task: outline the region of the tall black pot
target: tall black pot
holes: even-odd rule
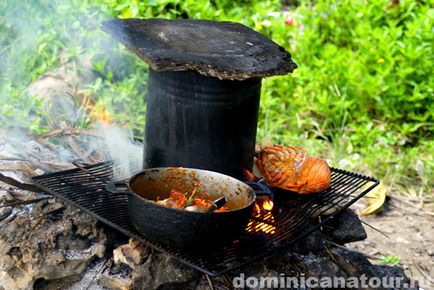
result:
[[[239,178],[243,177],[243,167],[251,170],[253,163],[261,84],[261,78],[252,78],[242,81],[220,80],[216,78],[203,76],[194,71],[181,71],[177,72],[169,71],[157,72],[151,69],[149,73],[145,138],[144,168],[178,166],[211,170]]]

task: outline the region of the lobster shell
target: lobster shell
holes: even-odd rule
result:
[[[330,186],[331,178],[330,168],[325,161],[317,157],[308,155],[304,149],[300,147],[273,145],[262,149],[257,155],[256,163],[263,177],[267,182],[271,186],[303,194],[308,194],[325,190]]]

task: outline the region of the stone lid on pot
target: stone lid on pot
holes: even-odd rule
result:
[[[242,80],[250,78],[260,78],[275,75],[282,75],[292,72],[297,66],[292,60],[290,55],[285,49],[261,34],[241,24],[232,22],[222,22],[206,20],[178,20],[156,19],[136,19],[109,20],[103,23],[103,30],[110,34],[148,63],[151,68],[157,71],[175,71],[194,70],[203,75],[230,80]]]

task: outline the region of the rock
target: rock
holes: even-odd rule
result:
[[[386,279],[385,282],[386,289],[395,290],[418,290],[419,288],[416,282],[409,279],[405,274],[403,268],[395,266],[379,265],[374,265],[374,271],[377,277],[381,279]],[[395,281],[399,282],[398,281],[399,279],[400,286],[394,285]],[[410,283],[413,282],[413,285]],[[404,285],[407,284],[407,286]]]
[[[84,60],[79,62],[70,62],[59,67],[45,74],[39,79],[32,83],[28,88],[28,92],[29,96],[34,96],[44,100],[44,107],[49,115],[56,116],[50,120],[58,125],[63,122],[71,122],[71,116],[77,113],[78,109],[77,104],[80,100],[75,97],[77,96],[81,97],[83,94],[83,89],[95,82],[96,77],[91,68],[90,62]]]
[[[132,285],[132,277],[129,275],[114,275],[110,273],[104,271],[98,279],[98,283],[104,287],[109,289],[112,290],[127,290],[131,289]]]
[[[363,283],[362,279],[366,279],[365,282],[366,284],[367,279],[375,277],[377,273],[374,267],[363,254],[346,249],[342,247],[334,247],[328,249],[328,257],[346,273],[348,277],[355,277],[359,279],[361,284]],[[368,287],[363,289],[385,289],[381,287],[376,287],[372,288]]]
[[[12,207],[0,207],[0,222],[7,218],[11,215],[13,211]]]
[[[265,258],[263,261],[267,269],[272,269],[277,271],[280,273],[282,273],[294,275],[298,275],[300,271],[296,267],[294,262],[295,260],[294,255],[298,255],[292,251],[287,251],[285,252],[280,252],[279,254]]]
[[[253,283],[249,284],[247,282],[245,286],[245,289],[254,290],[267,289],[271,289],[278,288],[279,284],[279,273],[273,270],[264,270],[266,271],[262,271],[256,275],[245,275],[248,276],[255,277],[256,279],[259,283]],[[235,281],[237,280],[233,280],[234,285],[236,286]]]
[[[28,89],[29,96],[36,96],[46,100],[55,101],[60,98],[67,96],[68,93],[73,95],[77,93],[77,91],[94,82],[95,78],[95,75],[92,70],[90,61],[82,60],[79,62],[69,62],[44,74],[41,78],[32,83]]]
[[[142,290],[143,289],[151,290],[155,289],[162,290],[174,290],[195,289],[197,282],[200,277],[200,272],[197,271],[186,265],[179,262],[165,254],[153,252],[145,263],[135,268],[133,274],[133,282],[132,289]]]
[[[66,289],[71,290],[70,286],[79,281],[83,279],[82,275],[70,275],[72,276],[63,277],[58,279],[46,280],[42,279],[42,278],[35,281],[34,285],[33,290],[51,290]],[[98,290],[96,289],[91,289],[94,290]]]
[[[96,261],[89,264],[85,272],[82,274],[82,279],[76,283],[70,286],[62,285],[63,287],[55,288],[57,289],[80,290],[84,289],[101,290],[129,290],[131,287],[132,279],[130,273],[130,268],[124,265],[124,269],[128,268],[129,270],[116,273],[112,271],[113,262],[112,259],[100,259]]]
[[[370,277],[374,277],[375,275],[372,265],[367,258],[360,253],[349,250],[342,247],[333,247],[329,249],[329,253],[333,256],[328,256],[349,276],[358,277],[364,274]]]
[[[341,245],[352,242],[366,239],[367,235],[360,220],[356,214],[350,209],[346,209],[346,210],[342,212],[331,221],[327,223],[323,226],[323,232],[325,236],[328,240],[332,241]]]
[[[128,244],[122,245],[115,249],[113,252],[114,264],[123,264],[127,265],[133,269],[138,265],[146,258],[149,256],[149,248],[145,246],[140,242],[132,238],[130,238]]]
[[[299,255],[295,255],[294,260],[297,266],[306,277],[315,277],[319,278],[326,277],[347,277],[346,273],[339,268],[339,267],[326,257],[316,256],[312,255],[308,256]]]
[[[323,249],[327,242],[323,234],[320,230],[316,230],[304,238],[303,238],[294,245],[294,250],[296,253],[303,254],[316,253]]]
[[[105,253],[106,234],[98,225],[95,219],[72,206],[59,203],[52,203],[47,200],[43,200],[33,204],[14,209],[14,219],[10,220],[0,228],[0,286],[7,290],[22,289],[32,289],[36,280],[43,284],[43,280],[50,280],[79,275],[83,273],[87,266],[93,259],[102,257]],[[46,213],[56,211],[56,217],[52,218],[51,214]]]
[[[247,289],[251,290],[268,289],[277,289],[279,281],[280,273],[286,273],[284,272],[275,270],[274,266],[278,265],[278,263],[273,263],[270,261],[261,260],[254,263],[247,265],[236,272],[231,272],[232,276],[228,279],[219,281],[218,279],[213,277],[213,281],[222,284],[223,287],[217,289]],[[276,259],[272,259],[273,261]],[[200,288],[196,290],[202,289]]]
[[[224,276],[218,276],[216,277],[210,277],[211,281],[212,279],[212,284],[215,290],[216,289],[221,290],[232,289],[232,284],[232,281],[225,280]],[[197,284],[195,290],[207,290],[211,289],[210,285],[206,276],[202,275]],[[229,287],[227,286],[231,286],[231,287]]]
[[[68,83],[68,81],[62,77],[58,76],[56,73],[47,74],[30,85],[28,89],[29,96],[36,96],[42,99],[50,100],[54,100],[56,98],[64,97],[69,93],[73,94],[75,90],[73,89],[72,84]]]

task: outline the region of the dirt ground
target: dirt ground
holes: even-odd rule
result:
[[[425,290],[434,289],[434,217],[432,204],[424,205],[400,196],[392,196],[387,200],[383,211],[379,214],[370,216],[362,217],[368,236],[366,240],[346,245],[363,253],[375,264],[381,263],[381,259],[385,256],[395,256],[400,258],[399,265],[404,268],[408,276],[419,281],[419,286]],[[381,230],[381,233],[373,228]],[[372,228],[365,224],[369,224]]]

